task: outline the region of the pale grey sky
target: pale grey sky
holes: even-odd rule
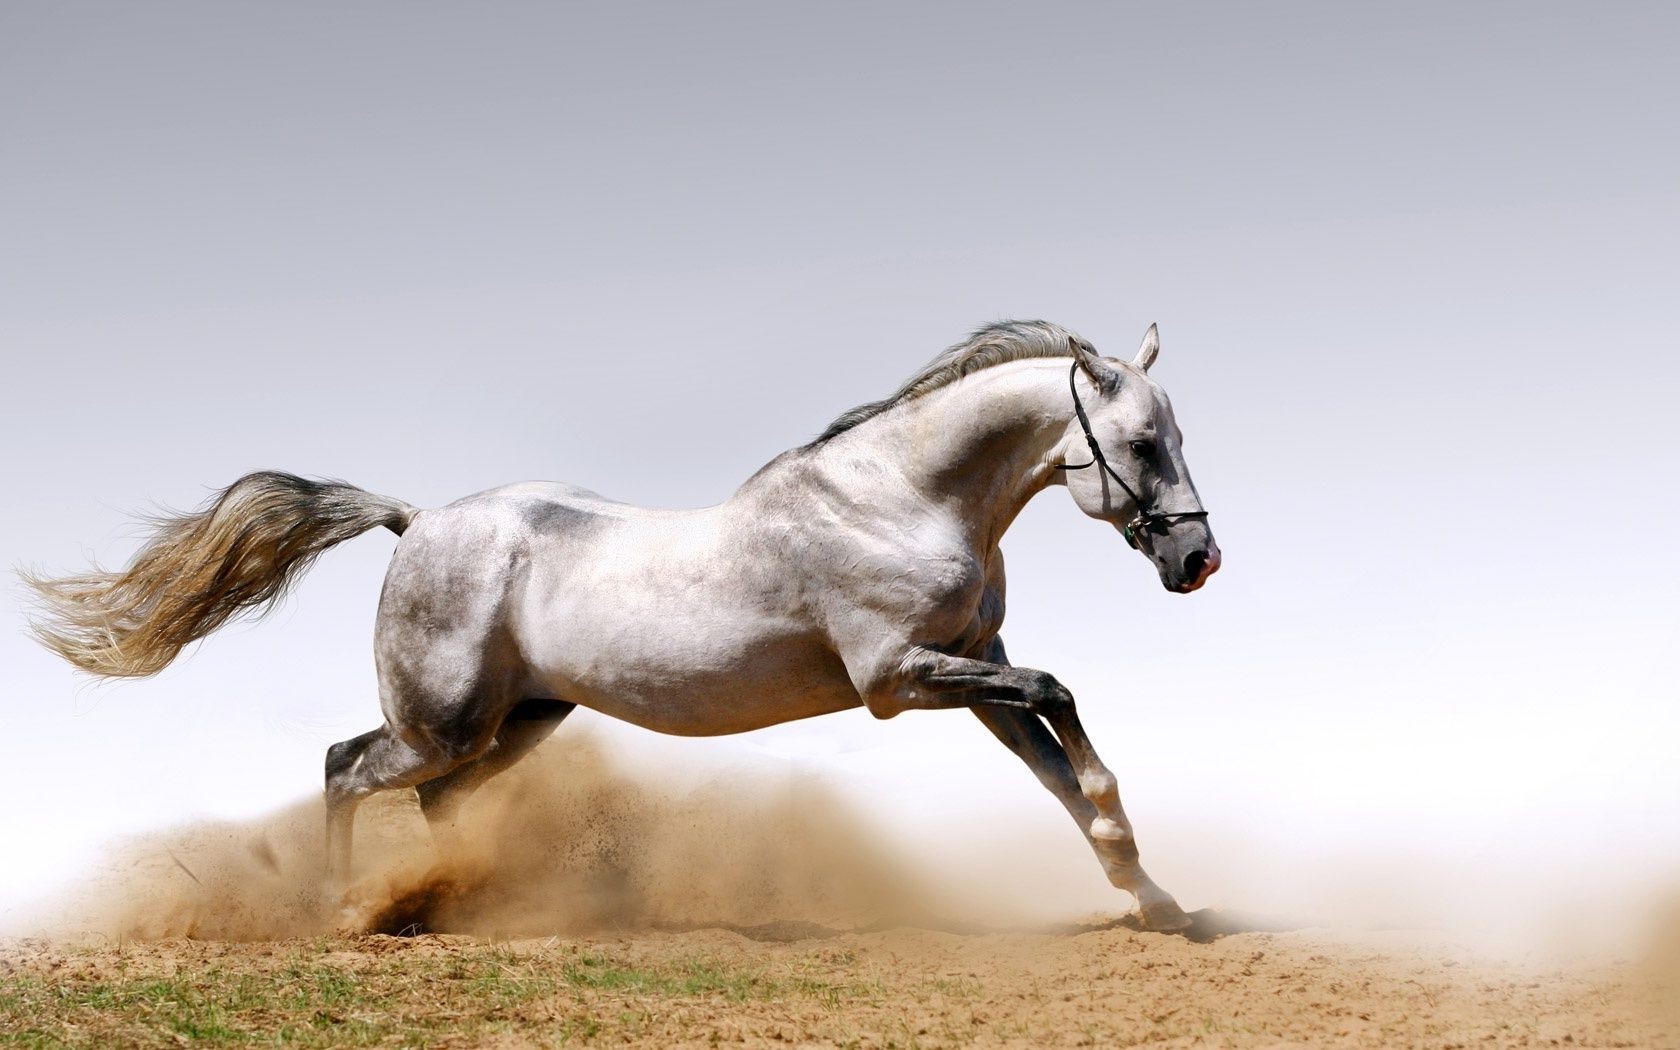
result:
[[[849,405],[878,397],[968,327],[1003,316],[1046,316],[1126,355],[1151,320],[1162,325],[1162,363],[1227,566],[1190,600],[1162,593],[1145,563],[1052,491],[1010,533],[1010,653],[1068,680],[1124,789],[1157,876],[1190,905],[1254,896],[1203,859],[1232,856],[1248,872],[1299,870],[1335,852],[1415,852],[1483,871],[1580,862],[1553,839],[1642,872],[1680,863],[1674,652],[1680,559],[1673,547],[1680,147],[1673,133],[1680,16],[1658,4],[832,5],[22,3],[0,9],[0,343],[5,363],[3,547],[9,560],[62,569],[132,551],[131,510],[188,504],[254,467],[332,475],[427,506],[513,479],[555,478],[655,505],[708,504]],[[87,690],[23,636],[20,594],[5,591],[6,716],[0,758],[12,791],[0,838],[39,846],[0,872],[2,909],[53,883],[113,836],[201,815],[255,813],[316,790],[325,744],[377,724],[368,638],[390,536],[368,535],[327,556],[275,619],[224,633],[154,681]],[[986,805],[988,823],[1066,820],[966,715],[911,715],[879,726],[858,714],[772,731],[755,740],[665,743],[605,726],[627,753],[672,748],[680,763],[768,752],[831,775],[911,827]],[[1069,864],[1101,881],[1068,827]]]

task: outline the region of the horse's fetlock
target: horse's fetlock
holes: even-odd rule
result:
[[[1139,863],[1139,850],[1131,829],[1108,819],[1098,817],[1089,829],[1092,842],[1112,879],[1117,875],[1129,881],[1133,876],[1132,871]],[[1115,882],[1119,886],[1125,883]]]
[[[1123,822],[1100,816],[1093,820],[1090,830],[1092,837],[1110,847],[1135,842],[1132,829]]]

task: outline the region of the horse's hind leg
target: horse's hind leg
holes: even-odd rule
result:
[[[474,791],[488,780],[512,766],[550,735],[577,705],[568,702],[548,699],[529,699],[516,704],[500,725],[489,748],[477,758],[462,764],[445,774],[418,785],[417,790],[422,811],[440,844],[445,843],[461,806]]]
[[[356,810],[363,799],[379,791],[409,787],[437,778],[480,754],[489,743],[488,734],[443,738],[416,732],[401,733],[389,722],[379,729],[333,746],[328,750],[325,792],[327,815],[327,853],[329,881],[341,886],[348,881],[351,868],[352,832]]]
[[[438,779],[483,754],[527,687],[528,674],[508,623],[509,591],[526,554],[518,522],[495,510],[478,514],[441,512],[422,514],[403,536],[386,576],[375,632],[375,653],[385,725],[336,771],[329,771],[327,787],[329,862],[337,880],[348,877],[352,823],[358,801],[377,791],[413,787]]]
[[[383,734],[380,728],[332,745],[328,748],[325,761],[326,840],[328,874],[330,879],[338,879],[347,875],[349,866],[350,838],[355,810],[361,799],[345,790],[348,781],[361,757],[371,744]]]

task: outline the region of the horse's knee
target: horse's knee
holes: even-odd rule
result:
[[[1030,686],[1032,710],[1045,717],[1053,717],[1064,712],[1071,712],[1076,708],[1073,694],[1053,676],[1045,672],[1040,672]]]

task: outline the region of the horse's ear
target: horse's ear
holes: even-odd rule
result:
[[[1079,367],[1099,390],[1111,392],[1119,386],[1121,378],[1119,372],[1096,353],[1094,347],[1074,336],[1070,335],[1068,341],[1074,358]]]
[[[1139,370],[1147,372],[1157,358],[1160,346],[1157,325],[1152,323],[1146,332],[1133,363]]]

